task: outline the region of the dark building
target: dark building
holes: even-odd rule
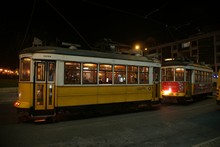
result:
[[[200,34],[181,40],[164,44],[148,48],[149,49],[143,53],[146,55],[153,56],[157,56],[162,63],[165,59],[179,57],[185,57],[190,59],[198,63],[204,63],[209,65],[213,68],[214,72],[217,72],[220,68],[220,31],[215,31],[217,32],[212,32],[204,34]]]

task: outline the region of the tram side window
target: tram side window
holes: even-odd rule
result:
[[[136,66],[127,66],[127,83],[130,84],[137,84],[138,82],[138,67]]]
[[[84,63],[83,66],[83,84],[97,84],[97,64],[89,63]]]
[[[30,81],[30,62],[31,62],[30,58],[22,58],[20,62],[20,74],[19,75],[20,81]]]
[[[65,62],[64,69],[64,84],[80,84],[81,82],[81,64],[77,62]]]
[[[207,76],[208,80],[207,78],[208,82],[211,82],[212,80],[212,73],[210,72],[209,71]]]
[[[198,82],[201,82],[201,72],[199,70],[197,75],[198,77]]]
[[[207,82],[207,77],[208,73],[206,72],[204,72],[204,82]]]
[[[176,68],[175,71],[175,81],[184,81],[184,68]]]
[[[195,82],[198,82],[198,72],[199,71],[195,70]]]
[[[139,83],[142,84],[148,84],[149,82],[149,67],[140,66],[139,69],[139,81],[140,79]]]
[[[126,66],[122,65],[114,65],[114,84],[125,84],[126,82]]]
[[[201,71],[201,80],[199,81],[204,82],[204,73],[205,72]]]
[[[99,75],[98,73],[99,77],[99,84],[111,84],[112,82],[112,65],[104,64],[100,64],[99,67]]]

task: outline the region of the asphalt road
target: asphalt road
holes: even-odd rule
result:
[[[220,107],[216,103],[214,97],[210,97],[203,100],[191,103],[187,105],[179,105],[175,104],[169,105],[165,104],[155,109],[151,110],[138,111],[131,113],[124,113],[109,115],[83,117],[64,119],[56,123],[42,123],[25,122],[21,123],[16,120],[16,114],[12,104],[13,99],[16,99],[16,92],[5,92],[0,94],[0,131],[0,147],[6,147],[10,146],[33,147],[90,147],[146,147],[150,146],[157,147],[207,147],[219,147],[220,143]],[[10,98],[4,101],[8,96]]]

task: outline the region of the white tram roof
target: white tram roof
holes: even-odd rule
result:
[[[35,47],[31,47],[23,49],[20,53],[20,54],[33,53],[39,53],[52,54],[67,55],[91,57],[104,58],[116,59],[129,60],[137,61],[150,62],[157,62],[158,64],[158,61],[153,59],[149,57],[143,56],[138,56],[126,54],[110,53],[103,52],[91,50],[75,49],[71,49],[62,47],[48,46],[39,46]]]
[[[213,70],[210,66],[202,64],[190,62],[190,61],[173,60],[171,61],[169,61],[162,63],[162,68],[165,67],[175,67],[182,66],[190,68],[190,69],[195,68],[201,68],[211,70]]]

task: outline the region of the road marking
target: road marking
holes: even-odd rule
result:
[[[219,147],[220,143],[220,137],[216,137],[216,138],[203,142],[199,144],[194,145],[191,147]]]

